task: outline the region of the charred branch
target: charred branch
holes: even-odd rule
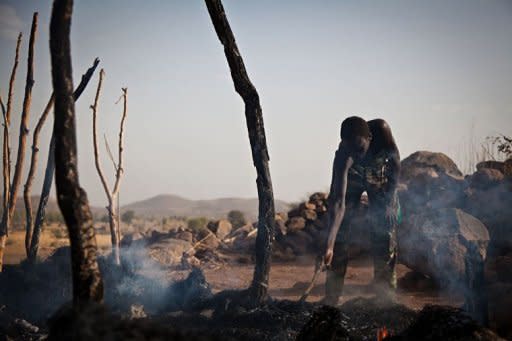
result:
[[[101,302],[103,298],[103,284],[97,261],[97,247],[94,227],[86,193],[80,186],[78,174],[76,143],[74,98],[72,93],[73,89],[70,44],[69,40],[73,0],[54,0],[50,28],[50,45],[52,68],[52,77],[55,99],[54,137],[55,141],[55,174],[58,203],[65,220],[70,238],[73,282],[73,297],[75,305],[93,301]]]
[[[269,160],[261,107],[258,94],[247,74],[243,60],[237,46],[234,35],[231,29],[222,4],[220,0],[205,0],[209,14],[218,37],[224,47],[224,51],[230,70],[236,92],[241,96],[245,104],[245,113],[252,153],[253,162],[257,172],[257,186],[259,203],[258,230],[256,242],[256,264],[252,283],[249,291],[254,303],[259,305],[266,299],[271,261],[271,254],[275,222],[275,210],[271,178],[268,164]]]
[[[55,171],[54,156],[55,139],[52,131],[52,135],[49,146],[48,158],[43,183],[39,204],[33,225],[28,220],[29,214],[31,220],[34,220],[32,213],[32,209],[25,204],[27,212],[27,233],[26,238],[30,237],[28,256],[29,261],[33,263],[36,259],[39,246],[40,235],[45,216],[45,212],[51,190],[54,173]],[[44,124],[44,118],[52,108],[47,106],[38,123],[34,132],[33,149],[32,159],[29,174],[25,188],[25,197],[30,197],[31,186],[33,179],[33,175],[32,170],[37,168],[37,157],[33,156],[38,153],[38,140],[35,136],[39,126]],[[82,76],[81,81],[74,92],[73,97],[76,102],[85,89],[92,77],[99,63],[99,59],[97,57],[90,68]],[[52,94],[50,101],[52,106],[54,102],[54,95]],[[27,234],[30,226],[31,235]],[[32,180],[29,179],[32,175]]]

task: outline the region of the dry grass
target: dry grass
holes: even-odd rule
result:
[[[69,241],[67,235],[66,227],[62,225],[53,224],[44,228],[41,235],[40,246],[38,256],[43,259],[53,252],[56,248],[69,245]],[[4,264],[17,264],[26,258],[24,243],[25,236],[25,232],[21,230],[17,230],[9,233],[4,258]],[[98,234],[96,236],[99,248],[103,250],[107,250],[110,249],[110,234]]]

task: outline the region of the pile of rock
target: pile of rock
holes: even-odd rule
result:
[[[277,219],[278,228],[276,230],[276,244],[278,249],[291,251],[296,255],[301,255],[317,251],[320,245],[324,244],[325,227],[326,227],[327,197],[325,193],[318,192],[311,195],[308,201],[301,203],[287,213],[287,219]]]

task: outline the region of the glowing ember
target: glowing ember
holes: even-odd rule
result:
[[[377,341],[382,341],[388,337],[389,335],[388,331],[386,327],[381,327],[377,332]]]

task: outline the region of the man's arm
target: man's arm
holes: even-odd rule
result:
[[[333,166],[333,173],[331,185],[331,190],[329,196],[328,219],[329,233],[324,261],[327,266],[331,264],[334,246],[337,234],[344,217],[346,204],[345,205],[345,200],[347,189],[347,185],[348,171],[353,163],[353,159],[349,157],[341,148],[337,151]]]
[[[386,175],[388,178],[388,185],[386,189],[387,194],[389,197],[389,199],[392,199],[397,188],[400,175],[400,167],[401,169],[400,156],[398,150],[393,150],[390,154],[388,164],[389,165],[388,170],[388,174]]]

